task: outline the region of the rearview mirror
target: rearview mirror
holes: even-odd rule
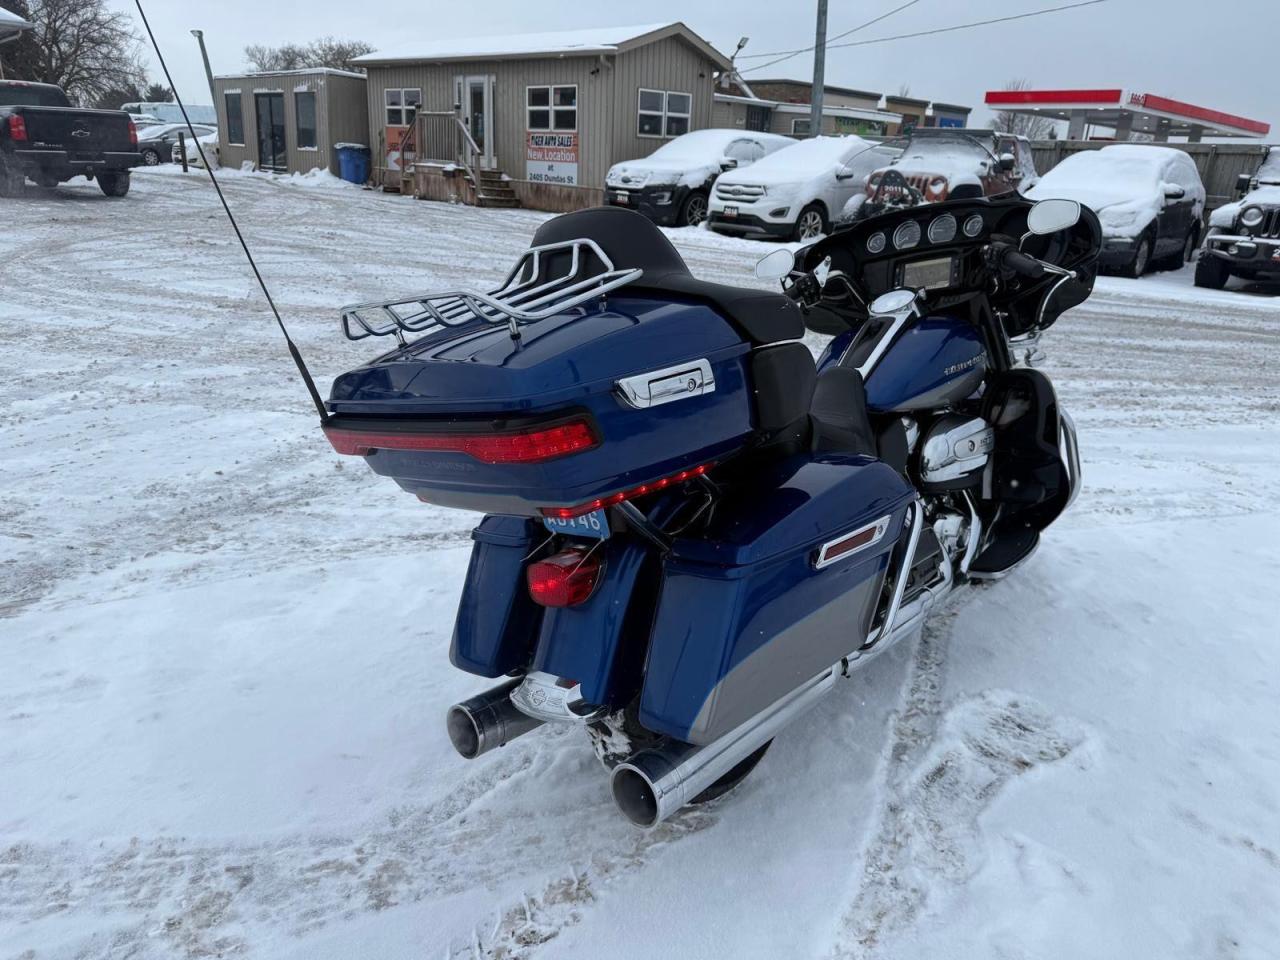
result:
[[[1010,171],[1014,169],[1016,160],[1014,154],[1010,153],[1002,153],[999,158],[999,166],[1002,171]]]
[[[795,257],[793,251],[786,249],[779,249],[765,256],[756,263],[754,272],[757,279],[766,280],[779,280],[788,276],[795,267]]]
[[[726,157],[721,159],[720,167],[722,171],[727,171],[736,168],[738,165],[738,161],[733,158]]]
[[[1173,200],[1183,199],[1187,193],[1182,186],[1176,184],[1166,183],[1163,186],[1163,193],[1165,198]]]
[[[1048,199],[1037,202],[1027,214],[1027,227],[1031,233],[1039,235],[1048,235],[1078,224],[1081,214],[1081,206],[1078,201],[1063,199]]]

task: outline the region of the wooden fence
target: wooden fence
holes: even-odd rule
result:
[[[1207,193],[1206,212],[1235,199],[1237,177],[1241,174],[1255,174],[1268,148],[1263,144],[1162,143],[1153,145],[1173,147],[1187,152],[1196,164]],[[1037,171],[1042,175],[1070,154],[1084,150],[1099,149],[1111,144],[1098,141],[1033,140],[1033,155]]]

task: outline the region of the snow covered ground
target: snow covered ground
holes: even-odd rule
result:
[[[1080,426],[1085,492],[1018,576],[970,594],[901,648],[875,661],[782,737],[741,791],[643,834],[617,816],[585,738],[544,729],[469,765],[455,756],[444,733],[444,708],[486,685],[449,667],[446,650],[474,517],[423,505],[328,448],[203,174],[139,172],[129,199],[110,202],[90,184],[5,203],[0,265],[0,958],[584,958],[1083,958],[1275,958],[1280,942],[1280,476],[1280,302],[1262,290],[1197,291],[1186,270],[1136,281],[1106,280],[1046,338],[1050,370]],[[498,280],[544,215],[430,204],[339,187],[326,177],[280,181],[229,173],[225,186],[302,350],[323,382],[372,351],[339,336],[335,306],[385,293]],[[744,284],[765,246],[688,229],[670,234],[700,276]]]

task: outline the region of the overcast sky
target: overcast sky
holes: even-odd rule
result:
[[[1277,41],[1280,37],[1280,4],[1272,0],[1108,0],[1095,6],[937,36],[830,50],[827,63],[827,83],[892,93],[906,85],[915,97],[974,106],[974,123],[986,120],[983,93],[1023,77],[1034,87],[1117,87],[1158,94],[1271,123],[1273,140],[1280,137],[1280,95],[1274,85]],[[410,0],[280,2],[276,0],[142,0],[182,94],[193,103],[210,100],[190,28],[203,28],[215,74],[244,68],[243,47],[255,43],[273,45],[330,35],[390,46],[413,38],[438,39],[680,20],[724,52],[731,53],[740,36],[750,37],[744,55],[812,46],[815,1],[741,0],[650,0],[646,3],[585,3],[580,0],[494,0],[463,4]],[[1073,0],[919,0],[914,5],[846,39],[870,39],[1063,5]],[[899,6],[905,0],[830,0],[829,34],[833,36]],[[753,75],[811,77],[812,56],[807,53]],[[133,0],[109,0],[120,9],[134,11]]]

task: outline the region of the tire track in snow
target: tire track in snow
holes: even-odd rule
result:
[[[862,873],[847,910],[839,920],[831,960],[893,956],[892,941],[923,915],[934,899],[966,881],[981,855],[977,822],[981,813],[1010,780],[1038,766],[1062,760],[1085,739],[1082,730],[1012,692],[991,690],[947,706],[943,701],[944,672],[957,611],[944,610],[929,619],[917,640],[902,706],[896,717],[885,759],[885,802],[879,825],[862,858]]]

